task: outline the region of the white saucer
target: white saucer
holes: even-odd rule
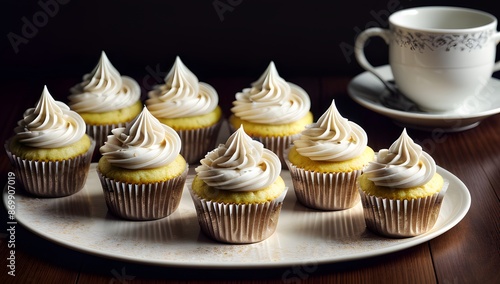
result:
[[[406,127],[432,131],[438,129],[445,131],[461,131],[470,129],[476,126],[484,119],[490,116],[500,113],[500,80],[492,77],[481,94],[467,102],[463,107],[457,110],[444,113],[426,113],[408,112],[392,109],[382,105],[378,98],[380,95],[388,92],[382,83],[371,72],[363,72],[352,79],[348,86],[348,93],[352,99],[364,107],[378,113],[393,119],[396,123]],[[387,80],[392,80],[393,76],[389,64],[376,68],[383,77]]]

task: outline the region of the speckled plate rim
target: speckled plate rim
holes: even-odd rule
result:
[[[130,262],[151,265],[196,268],[270,268],[299,265],[333,263],[367,258],[403,250],[420,244],[439,236],[449,230],[462,220],[468,211],[471,203],[470,193],[463,182],[445,169],[438,167],[438,173],[450,181],[450,186],[442,204],[442,209],[436,224],[432,230],[420,236],[403,239],[390,239],[377,236],[366,230],[363,219],[361,223],[362,209],[360,203],[348,210],[332,212],[323,212],[305,208],[296,201],[293,190],[289,190],[284,204],[276,233],[268,239],[256,244],[242,245],[231,245],[218,243],[207,238],[200,232],[193,205],[186,187],[179,208],[172,215],[160,220],[143,222],[121,220],[108,215],[104,200],[100,201],[101,190],[97,185],[95,170],[96,165],[92,164],[87,183],[83,190],[71,197],[52,199],[40,199],[26,195],[20,191],[16,192],[16,221],[32,232],[59,245],[85,253],[97,256]],[[169,225],[169,235],[174,237],[166,242],[155,240],[151,241],[153,235],[158,235],[158,229],[141,231],[144,226],[159,228]],[[124,225],[124,231],[134,231],[128,240],[126,236],[120,240],[113,239],[116,233],[113,229]],[[179,249],[175,257],[154,257],[159,247],[165,249],[165,253],[170,253],[169,249]],[[288,171],[284,170],[282,176],[287,184],[293,189]],[[111,247],[122,245],[126,248],[121,251],[112,249],[106,242],[110,242]],[[127,241],[142,241],[136,246],[127,247]],[[3,192],[4,205],[7,205],[7,184]],[[190,228],[176,236],[175,229]],[[188,183],[194,172],[192,167],[188,176]],[[95,244],[89,245],[88,240],[94,238]],[[325,223],[333,218],[337,223]],[[79,226],[71,229],[72,224]],[[316,226],[316,230],[311,230],[312,226]]]

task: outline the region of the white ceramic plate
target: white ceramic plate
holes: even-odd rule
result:
[[[288,171],[283,171],[282,176],[289,188],[275,234],[260,243],[241,245],[222,244],[207,238],[200,231],[191,197],[186,187],[179,208],[171,215],[163,219],[154,221],[127,221],[116,218],[108,213],[99,180],[95,171],[96,165],[92,163],[87,183],[81,191],[69,197],[48,199],[35,198],[24,194],[19,190],[16,194],[16,220],[34,233],[63,246],[90,254],[132,262],[164,266],[200,267],[207,268],[254,268],[329,263],[358,259],[399,251],[425,242],[446,232],[458,223],[466,214],[470,205],[470,195],[465,185],[456,176],[439,167],[438,172],[450,182],[437,223],[432,230],[420,236],[403,239],[391,239],[377,236],[366,230],[360,202],[352,209],[335,212],[324,212],[308,209],[300,205],[296,200]],[[194,171],[191,167],[187,183],[192,181]],[[3,195],[5,204],[7,193],[6,186]]]
[[[389,108],[381,104],[378,98],[382,94],[389,94],[383,85],[371,72],[364,72],[354,77],[348,85],[348,93],[352,99],[362,106],[392,119],[397,123],[407,127],[425,130],[433,130],[437,129],[445,131],[461,131],[475,127],[484,119],[490,116],[500,113],[500,80],[495,78],[491,78],[482,92],[476,98],[472,97],[459,109],[454,111],[443,113],[419,113],[402,111]],[[392,80],[393,76],[389,65],[385,65],[376,68],[386,80]]]

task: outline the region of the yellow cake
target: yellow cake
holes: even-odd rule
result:
[[[173,65],[166,77],[163,84],[155,86],[154,89],[148,92],[148,99],[144,102],[152,114],[161,122],[177,131],[181,139],[182,144],[181,153],[189,164],[198,163],[201,158],[211,149],[215,146],[218,135],[223,119],[222,109],[218,105],[219,99],[217,91],[210,85],[204,82],[200,82],[196,76],[183,63],[177,55]]]
[[[397,188],[378,186],[365,175],[361,175],[358,179],[359,185],[360,187],[366,194],[376,196],[382,198],[398,200],[409,200],[413,199],[424,198],[435,194],[442,189],[444,184],[444,180],[442,176],[437,173],[435,173],[431,180],[426,183],[425,184],[407,188]]]
[[[432,229],[438,217],[443,199],[449,183],[436,170],[436,164],[432,157],[410,138],[404,128],[400,137],[387,149],[382,149],[378,151],[376,158],[364,171],[357,181],[363,207],[364,216],[368,229],[378,234],[389,237],[410,237],[422,234]]]
[[[176,131],[185,130],[194,130],[202,128],[210,127],[216,125],[221,120],[222,116],[222,109],[218,105],[214,110],[206,114],[199,115],[195,116],[184,117],[172,118],[158,118],[159,121],[171,127]]]
[[[23,144],[18,141],[18,139],[11,139],[10,145],[10,151],[15,155],[22,159],[40,161],[61,161],[73,158],[77,156],[85,154],[91,146],[92,142],[88,135],[83,135],[81,139],[74,143],[66,146],[55,148],[41,148],[31,147]]]
[[[85,122],[79,114],[71,110],[68,106],[61,102],[55,101],[45,86],[42,94],[35,107],[27,110],[15,129],[15,135],[6,141],[4,146],[18,179],[26,191],[33,195],[41,197],[59,197],[71,195],[82,189],[87,177],[95,145],[95,141],[85,134]]]
[[[286,124],[275,124],[253,123],[249,121],[244,120],[232,114],[229,119],[229,123],[233,129],[237,129],[241,125],[243,125],[247,134],[253,137],[278,137],[291,136],[299,133],[304,130],[305,126],[313,122],[313,116],[312,112],[307,112],[306,115],[296,121],[291,122]]]
[[[279,176],[274,183],[264,188],[253,191],[236,192],[221,190],[209,186],[205,183],[199,177],[195,176],[192,185],[193,192],[200,197],[211,201],[229,204],[244,204],[263,203],[274,200],[282,194],[286,186],[282,178]]]
[[[114,166],[108,161],[106,157],[101,157],[98,164],[98,170],[106,177],[120,182],[136,184],[146,184],[166,181],[178,177],[183,174],[187,165],[184,159],[181,155],[177,155],[176,159],[172,162],[166,165],[154,168],[140,169],[127,169]]]
[[[244,132],[245,128],[241,127],[228,138],[225,144],[221,144],[215,149],[206,154],[205,158],[201,160],[201,165],[195,168],[196,174],[190,187],[190,191],[197,213],[199,225],[205,234],[215,240],[227,243],[252,243],[261,241],[272,235],[276,229],[283,201],[288,189],[280,175],[281,169],[281,164],[276,154],[267,149],[258,141],[253,140]]]
[[[309,171],[324,173],[351,172],[357,170],[362,170],[367,164],[373,160],[374,156],[374,151],[367,145],[361,155],[345,161],[332,162],[328,161],[314,161],[307,157],[300,155],[297,151],[296,147],[292,146],[289,151],[288,156],[289,161],[294,165],[299,168]]]
[[[135,118],[141,111],[143,107],[142,101],[138,101],[130,106],[121,109],[104,112],[100,113],[84,112],[79,113],[87,124],[94,125],[98,125],[119,124],[125,122],[129,122]]]

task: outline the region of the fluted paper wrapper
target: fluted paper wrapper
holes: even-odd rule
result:
[[[350,172],[328,173],[321,173],[302,169],[297,167],[286,159],[286,162],[289,169],[297,200],[304,205],[313,209],[326,210],[342,210],[351,208],[359,202],[359,195],[356,182],[357,178],[362,172],[362,170],[357,170]]]
[[[107,139],[107,135],[111,135],[111,130],[112,130],[119,127],[126,127],[128,122],[126,123],[122,123],[102,125],[92,125],[86,124],[86,133],[96,141],[96,145],[95,150],[93,154],[93,160],[99,160],[97,159],[100,155],[99,148],[104,145]]]
[[[201,159],[204,158],[207,153],[215,148],[217,139],[222,123],[222,119],[214,125],[207,127],[198,129],[190,130],[176,130],[182,141],[181,154],[189,164],[199,164]]]
[[[268,238],[275,232],[278,222],[283,202],[288,188],[277,198],[269,202],[252,204],[229,204],[207,200],[199,197],[189,188],[196,210],[199,224],[204,234],[213,239],[220,242],[235,244],[239,244],[254,243],[262,241]]]
[[[282,165],[282,168],[286,168],[286,165],[284,151],[292,144],[294,140],[298,139],[300,137],[300,133],[292,135],[286,136],[269,137],[255,136],[251,136],[251,138],[260,142],[264,145],[264,147],[270,150],[278,156]],[[237,130],[231,125],[230,125],[231,133]]]
[[[179,176],[167,181],[144,184],[133,184],[114,180],[106,177],[98,170],[97,171],[102,187],[107,207],[115,216],[130,220],[154,220],[166,217],[175,211],[178,207],[180,203],[188,171],[187,165],[185,171]]]
[[[299,137],[300,137],[300,133],[295,135],[286,136],[278,137],[251,137],[263,143],[264,147],[265,147],[273,152],[278,155],[279,158],[283,168],[287,167],[286,166],[285,158],[284,153],[285,149],[289,147],[293,142],[295,140]]]
[[[409,200],[395,200],[373,196],[365,193],[361,188],[359,190],[363,207],[364,216],[367,228],[380,235],[395,238],[413,237],[424,233],[432,229],[436,222],[438,217],[443,199],[448,187],[449,182],[446,180],[440,192],[427,197]]]
[[[91,144],[87,152],[70,159],[59,161],[40,161],[23,159],[15,155],[10,151],[9,146],[10,140],[5,143],[5,148],[17,178],[28,193],[38,197],[62,197],[71,195],[81,190],[85,184],[88,174],[96,142],[91,138]]]

